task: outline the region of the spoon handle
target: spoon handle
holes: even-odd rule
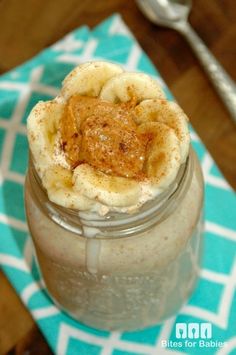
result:
[[[236,85],[216,59],[211,53],[208,49],[204,43],[197,34],[188,23],[183,24],[185,25],[177,29],[183,34],[195,53],[209,77],[211,81],[235,122],[236,124]]]

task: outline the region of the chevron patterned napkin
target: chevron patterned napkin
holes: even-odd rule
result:
[[[86,26],[76,30],[23,65],[2,76],[0,80],[0,148],[1,169],[0,182],[0,265],[23,302],[29,310],[43,333],[54,353],[61,355],[90,355],[181,354],[236,354],[236,296],[235,292],[236,278],[236,224],[235,220],[236,200],[233,192],[222,176],[211,157],[194,131],[191,131],[193,145],[201,162],[204,173],[206,186],[206,215],[204,260],[198,285],[188,304],[183,307],[178,314],[164,323],[137,332],[111,332],[94,330],[71,319],[54,306],[44,292],[32,252],[31,244],[25,219],[23,195],[24,176],[26,171],[28,151],[25,122],[27,115],[38,100],[48,100],[57,95],[62,79],[76,65],[85,61],[103,59],[121,63],[128,71],[140,70],[156,77],[163,87],[169,99],[173,99],[159,74],[133,37],[119,15],[113,15],[91,32]],[[207,332],[198,334],[191,332],[191,327],[207,327]]]

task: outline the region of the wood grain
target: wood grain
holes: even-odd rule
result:
[[[142,47],[153,61],[180,104],[189,116],[192,124],[216,161],[229,183],[236,189],[236,128],[187,44],[181,36],[172,30],[157,27],[150,23],[138,10],[134,1],[120,0],[109,1],[105,0],[96,1],[90,0],[79,1],[75,0],[0,0],[0,74],[22,63],[75,28],[84,24],[93,27],[114,12],[120,12],[127,24],[135,35]],[[195,0],[190,17],[190,22],[212,52],[234,80],[236,80],[236,0]],[[1,286],[0,301],[0,355],[10,351],[10,354],[37,354],[36,349],[40,349],[42,354],[51,353],[28,313],[1,272],[0,281]]]
[[[1,271],[0,274],[0,336],[0,354],[3,354],[9,350],[13,345],[18,343],[26,333],[27,335],[34,326],[34,322],[28,311],[26,310],[19,300],[17,294],[13,291],[12,287],[7,279]]]

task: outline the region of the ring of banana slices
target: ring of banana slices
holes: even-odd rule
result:
[[[168,101],[158,83],[146,74],[124,72],[120,66],[107,62],[90,62],[77,66],[64,80],[60,95],[51,101],[39,102],[32,110],[27,121],[28,137],[35,167],[39,175],[51,201],[64,207],[81,210],[95,210],[104,215],[110,210],[126,212],[132,212],[164,190],[174,181],[181,164],[185,162],[189,149],[189,143],[188,118],[176,103]],[[68,101],[74,95],[81,95],[85,97],[94,97],[110,103],[127,102],[135,96],[134,118],[139,134],[150,134],[152,138],[148,145],[143,166],[145,174],[145,179],[136,179],[135,177],[115,176],[95,168],[87,162],[82,162],[72,169],[60,144],[60,121]]]

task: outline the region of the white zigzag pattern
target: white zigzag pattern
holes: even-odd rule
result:
[[[139,59],[140,59],[142,52],[140,46],[136,45],[136,43],[134,43],[132,47],[127,61],[125,65],[125,67],[127,71],[131,71],[135,68],[137,67]]]
[[[34,319],[38,320],[47,318],[52,317],[61,313],[61,311],[55,306],[51,305],[51,306],[44,307],[37,309],[31,311],[32,315],[34,318]]]
[[[12,125],[11,121],[7,121],[4,119],[0,117],[0,128],[2,128],[8,130],[12,127]],[[22,124],[17,124],[15,128],[17,132],[24,134],[26,134],[26,126]]]
[[[228,190],[232,190],[231,186],[228,183],[228,182],[220,177],[214,176],[210,174],[210,171],[214,163],[213,159],[212,158],[208,152],[206,150],[206,152],[201,164],[203,172],[205,183],[209,184],[213,186]]]
[[[97,46],[98,42],[96,39],[92,38],[86,44],[84,48],[83,54],[79,56],[75,54],[64,54],[57,57],[57,61],[62,62],[64,62],[72,64],[77,65],[86,61],[88,61],[92,59],[94,60],[93,54]]]
[[[74,50],[82,48],[85,42],[74,38],[74,35],[71,33],[64,37],[63,41],[60,41],[55,44],[51,47],[52,50],[57,51],[62,51],[67,52],[74,51]]]
[[[26,231],[27,233],[28,229],[27,224],[24,222],[14,218],[0,213],[0,223],[3,223],[9,225],[14,228],[19,229],[21,231]]]
[[[9,166],[14,146],[16,131],[16,129],[20,123],[23,115],[26,109],[32,90],[37,90],[44,93],[49,93],[50,91],[54,95],[58,90],[44,86],[38,83],[43,71],[43,66],[38,66],[31,71],[30,82],[28,83],[15,83],[4,81],[0,83],[0,88],[6,89],[19,90],[19,100],[17,104],[10,120],[6,131],[6,135],[2,153],[1,166],[0,165],[1,177],[2,181],[6,176],[14,181],[19,183],[19,182],[23,184],[24,180],[20,178],[20,174],[9,172]]]
[[[219,351],[215,354],[217,355],[228,355],[230,354],[232,350],[236,349],[236,337],[234,337],[232,338],[228,340],[227,339],[227,343],[226,346],[218,350]]]
[[[226,329],[228,325],[229,315],[234,295],[236,283],[236,258],[230,274],[226,275],[218,273],[208,270],[202,270],[201,277],[206,279],[209,281],[224,285],[224,289],[221,296],[220,303],[218,309],[218,313],[215,313],[197,306],[189,305],[184,306],[180,313],[182,314],[191,315],[197,318],[199,318],[216,325],[223,329]]]
[[[32,70],[32,75],[30,81],[23,83],[7,81],[4,81],[0,82],[0,87],[1,89],[14,90],[18,90],[19,92],[23,92],[25,91],[29,93],[33,92],[31,91],[36,91],[40,93],[49,95],[54,96],[58,95],[59,91],[57,88],[42,84],[37,82],[40,78],[42,73],[43,68],[42,66],[38,66]],[[23,105],[19,105],[19,107],[24,109]],[[12,118],[11,119],[11,123],[13,123]],[[18,126],[18,121],[17,124]]]
[[[197,134],[193,131],[190,132],[191,139],[192,141],[197,142],[201,142],[201,141]]]
[[[114,34],[116,35],[118,34],[123,35],[134,38],[133,34],[131,32],[124,22],[122,20],[120,16],[118,14],[114,19],[109,29],[109,34],[114,35]]]
[[[21,298],[24,304],[27,306],[29,302],[33,295],[40,291],[44,288],[43,281],[40,280],[39,282],[35,282],[35,281],[26,286],[22,292],[21,293]],[[40,320],[41,319],[46,318],[57,315],[61,312],[60,311],[55,305],[49,305],[51,306],[46,306],[31,310],[32,315],[36,320]]]
[[[102,348],[100,355],[112,355],[114,350],[127,351],[132,353],[134,352],[138,354],[157,355],[157,354],[168,355],[183,354],[183,352],[176,351],[165,349],[163,349],[157,339],[157,343],[153,345],[146,345],[142,343],[137,343],[130,341],[121,339],[122,333],[117,331],[110,332],[109,337],[103,337],[92,334],[77,328],[71,326],[62,322],[60,326],[58,338],[57,348],[56,355],[66,355],[68,348],[70,339],[75,339],[84,342],[88,344],[92,344]],[[172,330],[175,320],[175,318],[165,322],[159,337],[161,339],[168,339]]]
[[[24,260],[20,258],[6,254],[0,253],[0,265],[9,266],[11,267],[27,273],[29,273],[29,270]]]
[[[40,282],[35,282],[35,281],[27,285],[21,293],[21,297],[24,303],[27,304],[33,295],[42,289]]]
[[[8,266],[19,270],[28,273],[30,272],[28,265],[27,260],[4,254],[0,253],[0,265]],[[26,306],[34,294],[35,294],[44,288],[44,283],[42,280],[38,282],[33,282],[26,286],[22,292],[21,293],[21,298],[23,302]],[[36,309],[31,310],[32,316],[37,320],[38,320],[54,316],[60,314],[60,310],[54,305],[50,305],[50,306],[41,307]],[[31,258],[30,267],[32,263],[32,256],[31,254]]]
[[[230,229],[222,226],[210,221],[206,221],[205,223],[205,227],[206,231],[210,232],[219,236],[236,242],[236,231]]]

